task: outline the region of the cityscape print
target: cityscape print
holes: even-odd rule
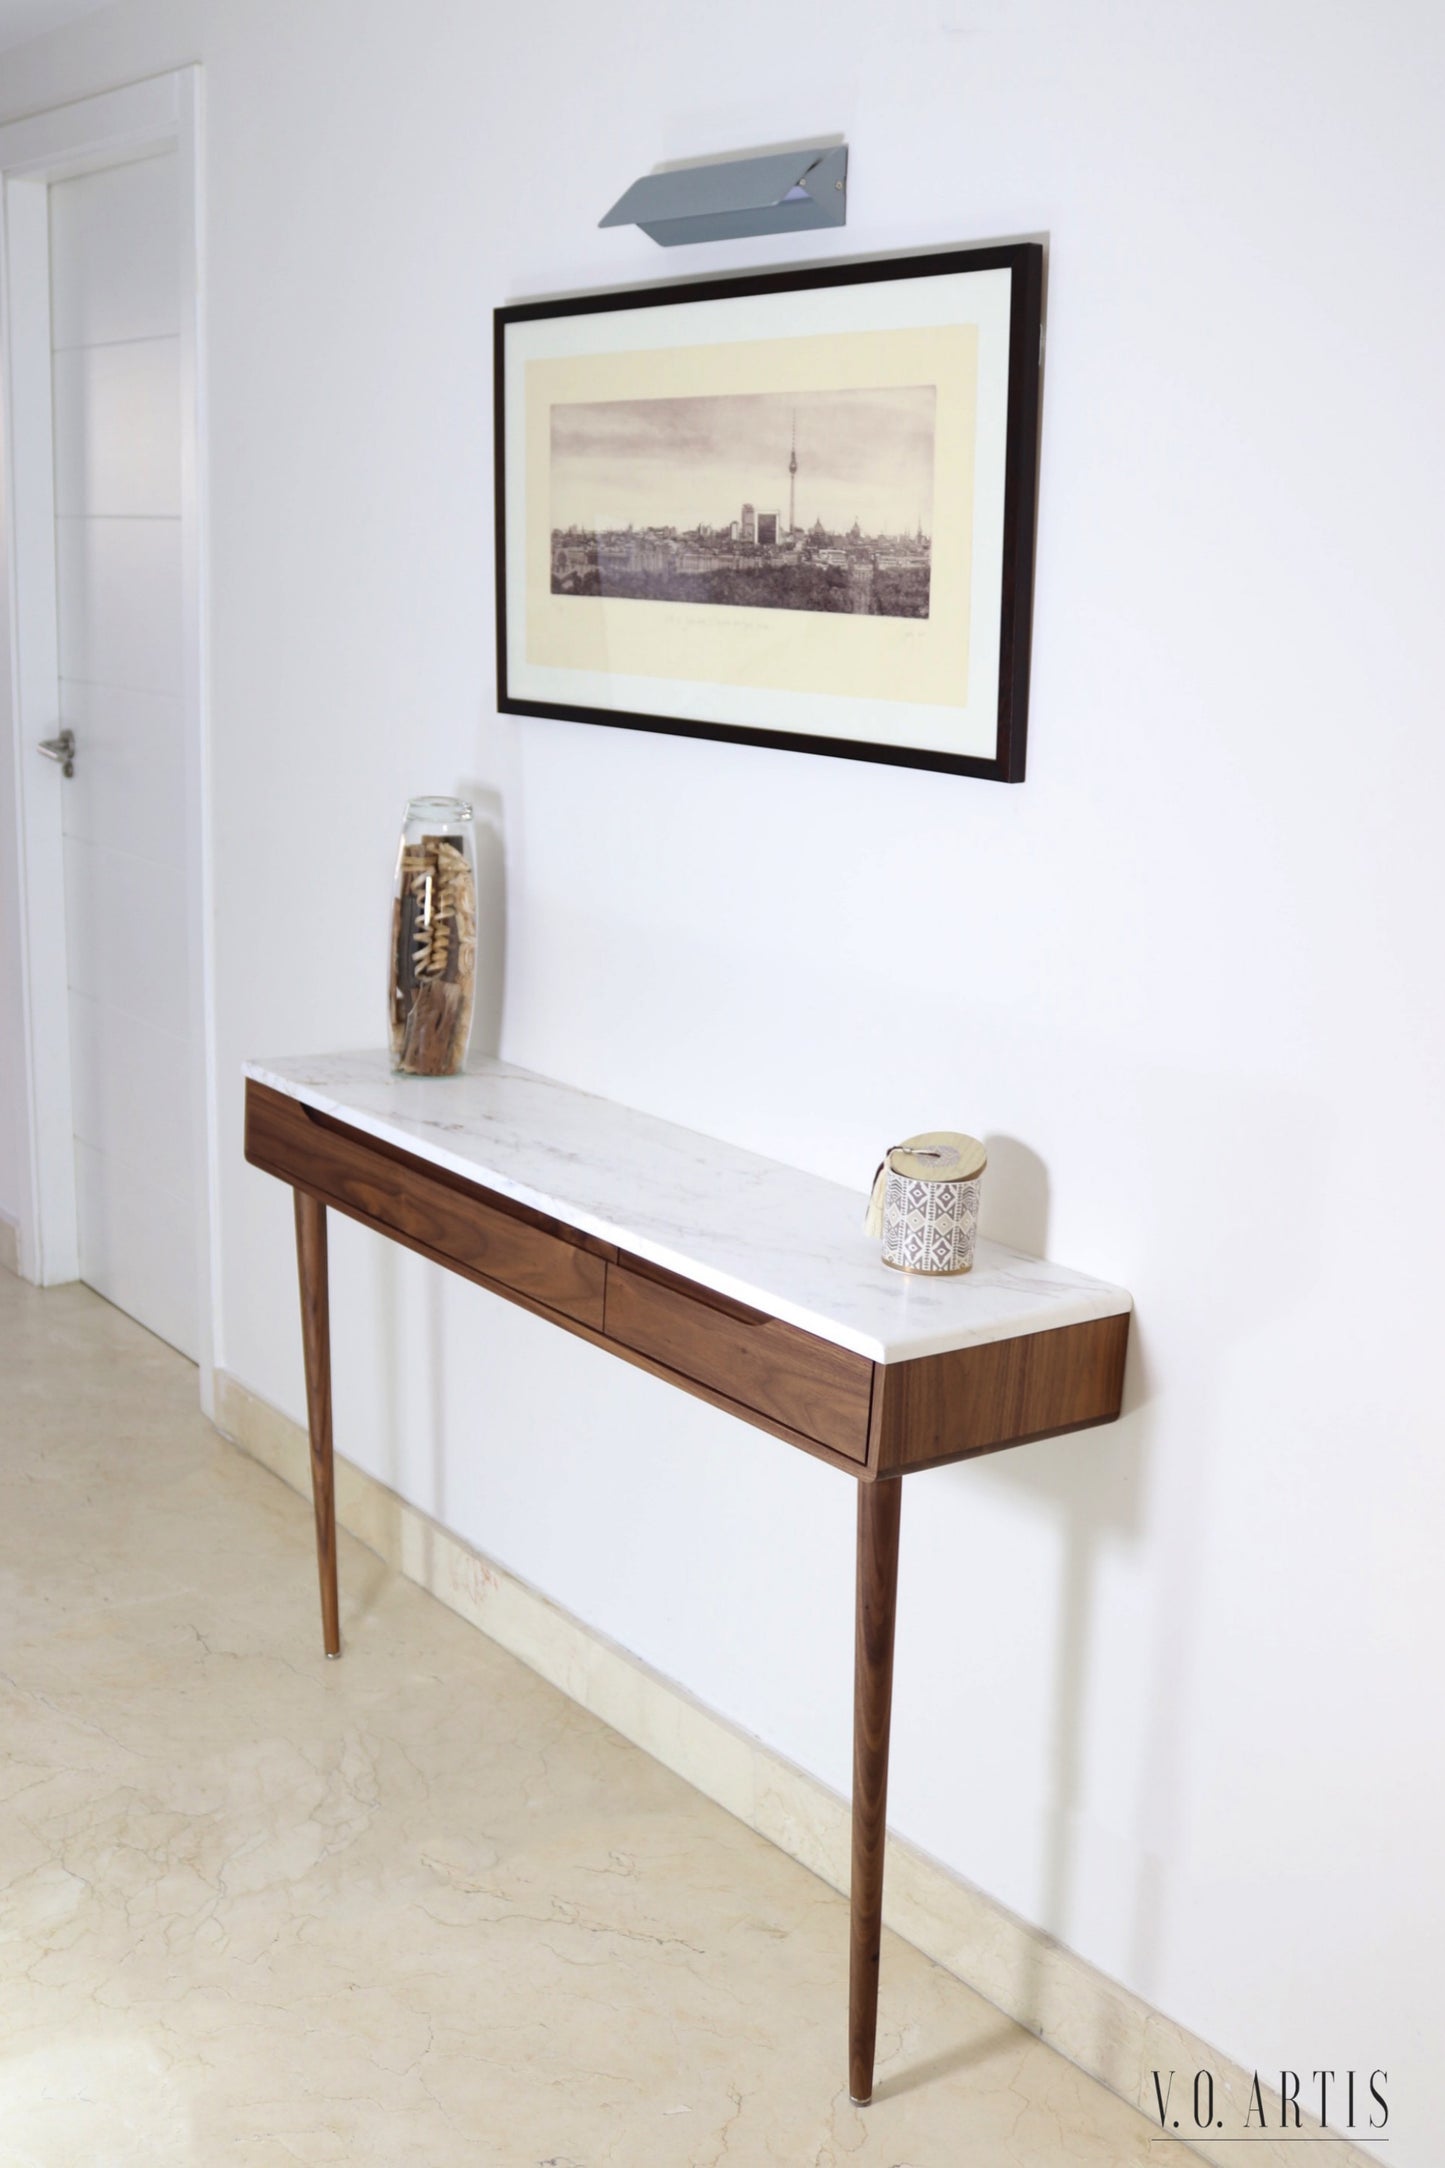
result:
[[[935,396],[932,385],[799,393],[754,393],[560,404],[551,407],[551,588],[553,594],[925,619],[929,617]]]

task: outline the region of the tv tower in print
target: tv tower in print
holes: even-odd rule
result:
[[[795,490],[798,465],[796,450],[796,410],[794,410],[792,424],[792,443],[789,463],[790,489],[789,512],[789,532],[790,536],[796,531],[795,510]]]

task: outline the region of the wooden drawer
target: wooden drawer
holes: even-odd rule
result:
[[[250,1162],[435,1259],[505,1292],[511,1291],[600,1332],[603,1326],[606,1261],[586,1241],[539,1215],[316,1114],[293,1099],[252,1082],[246,1086],[246,1157]]]
[[[745,1306],[673,1278],[633,1259],[607,1267],[606,1337],[829,1447],[861,1463],[866,1459],[873,1365],[868,1359]]]
[[[890,1476],[1117,1419],[1121,1406],[1130,1317],[1121,1314],[901,1362],[880,1370],[874,1402],[875,1475]]]

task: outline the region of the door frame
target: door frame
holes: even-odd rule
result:
[[[65,933],[61,771],[35,754],[35,743],[58,729],[59,665],[55,546],[48,186],[53,182],[170,150],[177,152],[180,180],[181,515],[188,954],[191,999],[197,1270],[202,1404],[210,1413],[218,1347],[217,1177],[212,880],[206,641],[206,448],[201,69],[191,66],[0,126],[0,447],[4,453],[8,594],[0,604],[0,647],[7,647],[14,759],[14,806],[21,965],[23,1154],[18,1250],[21,1275],[45,1286],[77,1278],[79,1272]]]

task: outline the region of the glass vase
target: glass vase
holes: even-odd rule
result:
[[[471,806],[453,797],[418,797],[408,803],[399,843],[393,892],[389,998],[389,1039],[393,1072],[412,1075],[451,1075],[464,1067],[474,1005],[476,962],[476,867]]]

